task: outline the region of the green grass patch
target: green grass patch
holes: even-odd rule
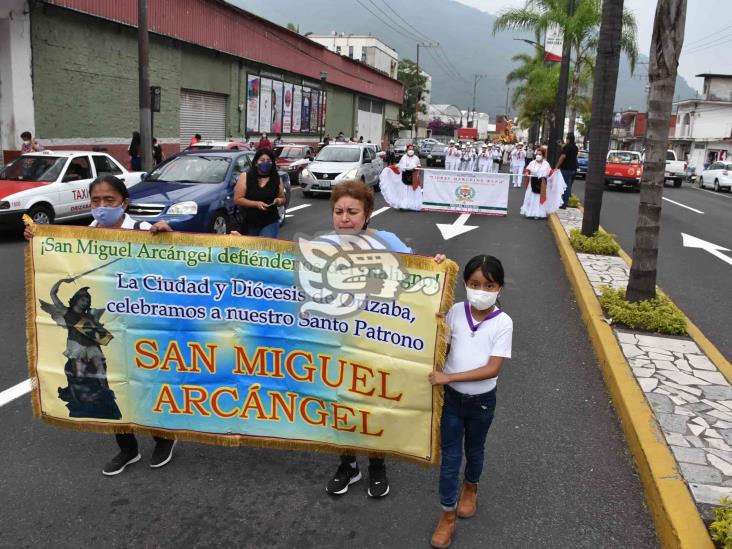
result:
[[[588,237],[584,236],[579,229],[572,229],[570,232],[570,243],[577,252],[602,255],[617,256],[619,251],[620,247],[614,239],[615,235],[599,231]]]
[[[680,309],[671,301],[669,297],[659,290],[655,299],[638,302],[630,302],[625,299],[625,289],[612,289],[608,287],[602,287],[599,301],[605,314],[616,324],[620,324],[631,329],[670,335],[687,335],[686,319]]]
[[[569,198],[567,203],[568,207],[575,208],[579,208],[581,204],[578,197],[574,194],[571,194]]]
[[[715,520],[711,523],[710,528],[713,540],[717,542],[719,546],[725,549],[732,549],[732,500],[726,497],[719,500],[722,506],[714,509]]]

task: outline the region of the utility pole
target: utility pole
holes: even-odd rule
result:
[[[559,86],[554,116],[554,123],[551,130],[548,151],[548,159],[551,165],[555,165],[558,160],[559,156],[560,143],[564,132],[564,124],[566,113],[569,73],[571,50],[571,43],[569,34],[565,31],[563,42],[563,48],[560,75]],[[568,17],[573,17],[575,9],[575,0],[569,0],[568,11]]]
[[[475,127],[475,120],[476,98],[477,86],[478,82],[487,76],[483,74],[474,73],[474,86],[473,93],[472,110],[471,121],[468,123],[473,125],[470,127]]]
[[[506,98],[505,114],[508,119],[509,113],[509,99],[510,87],[507,87]]]
[[[147,0],[138,0],[138,73],[139,95],[139,120],[141,141],[140,145],[141,167],[144,172],[151,172],[153,167],[152,156],[151,113],[151,98],[149,76],[149,43],[147,13]]]
[[[418,123],[419,109],[422,90],[420,86],[417,86],[416,89],[415,112],[414,127],[413,134],[413,138],[417,139]],[[420,47],[435,47],[439,46],[439,42],[434,42],[422,43],[418,42],[416,45],[417,49],[416,64],[416,78],[419,79],[421,75],[419,61],[419,55]]]

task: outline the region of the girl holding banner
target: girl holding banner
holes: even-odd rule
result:
[[[412,253],[412,249],[402,242],[394,233],[377,230],[367,227],[374,209],[374,192],[361,181],[351,180],[334,186],[331,195],[332,222],[335,233],[354,234],[364,232],[377,238],[393,252]],[[350,485],[360,481],[362,477],[355,455],[343,453],[340,457],[340,463],[335,474],[328,482],[326,488],[327,493],[333,495],[344,495],[348,490]],[[370,497],[383,497],[389,494],[389,486],[384,458],[378,454],[369,454],[369,487],[367,492]],[[446,259],[445,255],[438,254],[433,257],[436,263],[441,263]]]
[[[511,357],[513,324],[511,318],[496,307],[495,303],[504,286],[504,272],[501,262],[493,256],[479,255],[471,259],[465,267],[463,276],[466,287],[467,301],[455,304],[446,315],[451,334],[445,366],[442,372],[432,371],[429,376],[432,385],[444,385],[444,401],[441,423],[441,460],[439,484],[439,494],[442,511],[438,525],[431,539],[431,546],[444,549],[450,545],[458,517],[469,518],[476,514],[478,484],[483,470],[485,442],[495,412],[497,379],[506,359]],[[466,462],[462,490],[459,489],[464,447]]]
[[[104,309],[91,309],[92,299],[87,287],[83,287],[75,292],[66,307],[57,295],[62,283],[72,283],[90,272],[79,276],[58,281],[51,289],[52,304],[41,302],[41,307],[62,327],[68,329],[67,347],[63,354],[68,359],[65,367],[68,383],[67,388],[59,388],[59,398],[67,402],[71,417],[103,417],[107,419],[119,419],[121,415],[106,379],[106,361],[100,346],[105,344],[112,337],[98,322]],[[154,234],[173,231],[166,221],[160,221],[153,225],[146,222],[137,222],[126,213],[129,203],[129,192],[124,182],[111,174],[96,179],[88,186],[94,220],[89,226],[112,229],[147,230]],[[103,474],[109,476],[120,474],[127,465],[138,462],[141,458],[136,437],[131,433],[120,433],[115,435],[120,451],[103,469]],[[172,458],[175,441],[155,436],[156,444],[150,464],[151,468],[159,468],[167,464]],[[33,236],[31,225],[27,225],[24,231],[25,238],[30,241]]]

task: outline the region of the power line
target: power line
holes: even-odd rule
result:
[[[682,51],[681,55],[692,53],[696,53],[704,50],[722,45],[732,41],[732,35],[720,37],[714,41],[714,42],[690,49],[691,50]]]
[[[695,44],[699,42],[703,42],[707,40],[711,37],[722,32],[730,30],[728,25],[724,27],[706,36],[692,41],[687,44],[685,44],[689,46]]]

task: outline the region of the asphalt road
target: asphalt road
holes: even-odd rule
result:
[[[732,250],[732,194],[691,187],[685,183],[681,188],[665,187],[663,193],[664,199],[662,208],[658,263],[658,284],[718,348],[727,358],[732,358],[732,339],[730,307],[732,303],[732,252],[721,252],[730,259],[725,261],[702,249],[683,246],[682,232],[710,243]],[[601,223],[606,230],[617,235],[617,239],[625,251],[632,255],[640,193],[608,189],[603,196]],[[583,202],[585,187],[584,180],[575,181],[574,192]]]
[[[368,499],[364,481],[336,500],[323,490],[338,461],[333,455],[181,443],[172,462],[161,470],[152,470],[147,465],[153,442],[143,439],[143,460],[117,477],[103,477],[101,467],[117,450],[111,436],[55,429],[32,417],[27,395],[0,408],[0,493],[3,499],[0,547],[293,547],[426,548],[440,512],[437,495],[437,470],[391,460],[388,465],[392,494],[381,500]],[[373,219],[373,227],[394,231],[420,254],[443,252],[462,265],[476,253],[491,253],[503,260],[508,277],[502,306],[515,320],[513,355],[499,381],[497,414],[487,442],[487,460],[476,517],[460,522],[453,548],[599,547],[650,548],[658,545],[639,482],[551,235],[544,221],[525,220],[517,214],[523,190],[511,190],[508,218],[471,217],[466,224],[480,227],[445,243],[434,223],[452,223],[458,215],[386,210]],[[1,301],[0,324],[5,361],[0,373],[0,391],[26,378],[24,346],[22,241],[6,237],[0,244]],[[311,204],[295,212],[283,229],[282,237],[329,228],[328,200],[302,198],[296,190],[292,205]]]

